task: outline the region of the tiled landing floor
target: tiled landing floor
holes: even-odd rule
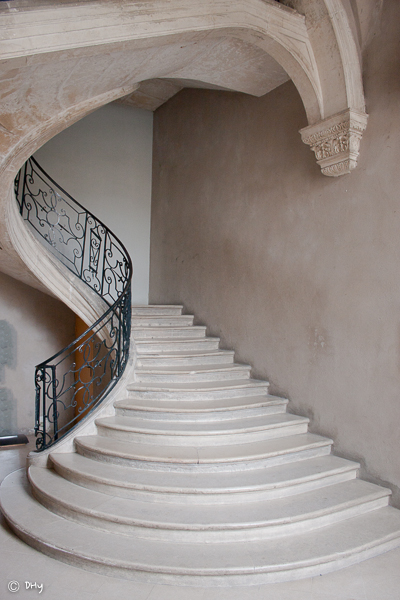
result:
[[[147,584],[137,584],[127,581],[95,574],[69,566],[47,557],[29,547],[12,534],[2,518],[0,526],[0,600],[33,600],[37,598],[45,600],[303,600],[400,600],[400,549],[388,553],[349,568],[331,574],[289,583],[273,584],[253,587],[227,588],[194,588]],[[22,447],[18,449],[0,449],[0,481],[9,473],[24,466],[26,454],[29,448]],[[20,586],[19,592],[8,592],[8,584],[12,581],[18,582]],[[27,589],[34,583],[44,586],[41,594],[39,587]]]

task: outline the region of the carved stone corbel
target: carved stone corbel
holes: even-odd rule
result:
[[[311,147],[315,154],[317,161],[321,168],[322,173],[327,176],[331,176],[335,177],[349,173],[356,167],[362,135],[367,125],[368,114],[348,109],[312,125],[304,128],[300,130],[302,141]]]

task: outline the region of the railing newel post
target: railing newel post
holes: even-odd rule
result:
[[[57,441],[58,439],[58,426],[57,403],[57,385],[56,372],[56,368],[53,364],[51,367],[52,375],[52,412],[54,432],[54,440]]]
[[[47,430],[46,432],[46,423],[47,419],[46,408],[46,369],[44,368],[42,372],[43,372],[43,378],[42,399],[42,404],[43,434],[43,448],[44,450],[47,446],[46,441]]]
[[[86,250],[87,230],[88,216],[86,213],[85,217],[84,234],[83,240],[84,239],[82,252],[82,256],[80,274],[79,276],[81,280],[83,279],[84,263],[84,259]]]
[[[35,436],[36,436],[39,430],[40,420],[40,405],[41,393],[41,389],[38,378],[39,369],[37,367],[35,370],[35,388],[36,392],[35,399]]]
[[[22,189],[20,207],[20,211],[21,217],[23,214],[23,210],[25,199],[25,190],[26,176],[28,164],[27,160],[23,167],[23,177],[22,174],[22,170],[21,168],[20,184],[21,186],[21,178],[22,180]]]

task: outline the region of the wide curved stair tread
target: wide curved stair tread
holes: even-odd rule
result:
[[[175,339],[168,338],[164,339],[160,338],[156,339],[136,339],[136,347],[138,352],[142,357],[146,357],[150,354],[159,353],[182,352],[191,353],[195,351],[204,351],[202,352],[217,350],[221,339],[214,337],[206,337],[201,339],[180,337]]]
[[[190,351],[178,350],[167,351],[162,354],[150,353],[140,355],[137,359],[137,366],[145,368],[150,366],[162,368],[167,367],[187,367],[193,365],[218,365],[223,364],[225,365],[232,364],[234,360],[234,352],[227,350],[194,350]]]
[[[160,305],[142,305],[132,306],[132,318],[138,316],[162,316],[177,315],[181,315],[183,310],[183,305]]]
[[[148,325],[134,325],[132,328],[132,334],[136,340],[149,339],[173,339],[177,338],[192,339],[204,338],[206,333],[206,327],[202,326],[192,326],[186,325],[174,326],[160,325],[156,326]]]
[[[359,464],[331,455],[331,454],[267,468],[259,465],[252,469],[248,463],[244,463],[241,470],[228,471],[210,470],[206,472],[177,470],[168,472],[168,477],[163,476],[155,467],[151,470],[132,465],[128,470],[125,466],[91,460],[77,453],[59,454],[55,452],[50,456],[54,470],[64,478],[74,483],[109,494],[127,497],[138,497],[155,493],[165,501],[184,503],[193,501],[206,503],[211,500],[222,503],[237,502],[238,498],[248,497],[248,492],[252,492],[252,498],[258,497],[271,498],[281,497],[355,478]]]
[[[135,381],[143,383],[181,383],[197,381],[223,381],[236,380],[240,378],[249,379],[251,369],[248,365],[230,364],[207,365],[197,364],[196,365],[186,366],[140,367],[137,368]]]
[[[239,414],[243,416],[261,414],[271,414],[285,411],[288,403],[286,399],[264,394],[259,396],[227,398],[208,400],[174,400],[133,398],[115,401],[116,414],[123,414],[127,416],[134,416],[135,412],[138,416],[146,416],[146,418],[154,418],[154,415],[161,415],[163,419],[174,418],[193,420],[197,422],[201,420],[230,419],[237,419]]]
[[[73,452],[61,452],[56,445],[48,458],[48,468],[31,464],[27,474],[18,471],[7,477],[0,488],[2,509],[10,525],[19,536],[34,547],[55,558],[91,570],[140,581],[207,586],[255,585],[317,575],[350,565],[400,545],[400,512],[388,505],[391,491],[357,478],[359,464],[331,454],[333,440],[308,432],[308,418],[287,413],[288,400],[269,394],[267,381],[251,379],[250,366],[235,363],[233,350],[219,350],[219,339],[207,337],[205,326],[193,325],[194,317],[182,314],[182,306],[161,305],[132,307],[132,334],[136,348],[134,377],[114,401],[114,414],[100,415],[95,420],[96,434],[75,434]]]
[[[133,382],[128,384],[127,389],[134,392],[137,391],[172,391],[177,393],[182,392],[194,393],[198,392],[225,392],[228,398],[231,390],[244,389],[249,389],[252,391],[259,389],[267,391],[269,383],[261,380],[243,378],[226,381],[222,380],[198,382],[177,382],[172,384],[168,383],[168,385],[162,382],[153,383],[150,385],[146,385],[140,382]],[[203,397],[207,397],[204,393]]]
[[[241,585],[283,581],[329,572],[334,569],[350,565],[397,546],[400,527],[400,513],[395,509],[387,507],[308,533],[269,540],[225,543],[194,543],[144,539],[90,528],[50,512],[33,498],[19,471],[8,476],[2,495],[2,504],[10,525],[26,541],[48,555],[75,565],[136,580],[172,583],[179,581],[192,585]],[[14,498],[16,488],[19,493],[18,502]]]
[[[146,317],[134,315],[132,315],[131,320],[131,324],[133,328],[139,327],[190,327],[193,323],[194,317],[190,315],[184,315],[147,315]]]
[[[124,534],[153,539],[173,539],[172,532],[179,541],[209,541],[213,539],[220,542],[234,540],[265,539],[287,535],[291,532],[310,530],[345,519],[356,509],[358,515],[364,510],[386,506],[389,492],[379,486],[356,479],[330,486],[329,495],[324,488],[292,496],[267,500],[253,499],[250,494],[246,502],[240,499],[235,503],[226,504],[176,504],[161,501],[155,496],[152,503],[147,499],[129,499],[109,496],[101,492],[90,490],[65,480],[53,471],[30,466],[29,479],[35,497],[54,512],[84,523],[89,523],[100,529],[119,530]]]
[[[132,417],[120,416],[100,418],[95,421],[100,435],[120,440],[149,443],[178,444],[188,445],[199,444],[206,446],[217,444],[238,444],[284,436],[307,432],[308,419],[285,413],[269,415],[198,423],[192,421],[166,420],[145,419],[141,417]]]
[[[201,374],[214,373],[220,376],[218,379],[222,378],[225,372],[228,373],[238,374],[245,373],[245,377],[247,377],[247,371],[249,371],[251,367],[249,365],[224,363],[216,365],[205,365],[199,362],[192,366],[182,365],[184,366],[177,366],[171,365],[159,367],[145,368],[141,367],[137,369],[136,376],[139,374],[148,373],[160,375],[189,375],[194,376],[197,374]],[[190,379],[189,381],[194,381],[194,379]]]
[[[108,437],[98,435],[79,437],[75,438],[76,449],[78,453],[103,461],[125,464],[143,461],[150,463],[156,462],[159,466],[164,465],[170,470],[171,464],[181,468],[185,465],[198,465],[197,470],[200,471],[218,465],[219,470],[247,469],[259,466],[253,461],[262,461],[263,466],[268,466],[293,460],[313,457],[330,453],[332,441],[326,438],[313,434],[306,434],[246,443],[206,447],[208,446],[169,445],[150,443],[121,441]],[[244,464],[250,461],[254,464]]]
[[[191,383],[183,382],[169,383],[162,383],[154,382],[150,383],[132,382],[127,385],[128,397],[133,398],[164,399],[187,400],[204,400],[224,398],[226,399],[263,393],[267,394],[269,386],[268,382],[252,379],[244,378],[239,380],[217,381],[198,381]]]

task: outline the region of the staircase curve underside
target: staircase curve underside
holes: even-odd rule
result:
[[[96,433],[89,435],[76,434],[73,452],[61,451],[57,445],[49,452],[47,469],[31,460],[27,473],[19,470],[6,478],[1,487],[1,505],[6,519],[17,535],[35,548],[59,560],[97,572],[140,581],[205,586],[253,585],[318,575],[359,562],[400,545],[400,511],[387,505],[391,491],[357,478],[358,464],[332,455],[332,440],[308,432],[308,419],[287,412],[287,400],[268,394],[268,382],[250,378],[250,366],[234,363],[234,352],[219,349],[219,339],[206,336],[206,327],[193,325],[193,316],[182,315],[182,306],[141,306],[132,310],[132,333],[136,350],[136,367],[114,403],[113,413],[96,418]]]

